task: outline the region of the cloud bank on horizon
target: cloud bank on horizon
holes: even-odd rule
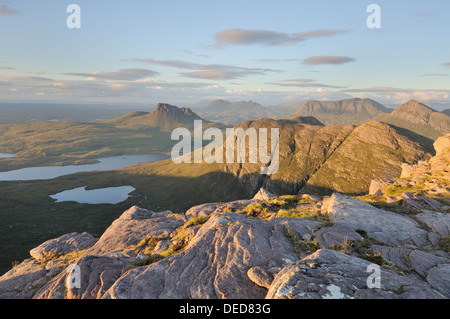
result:
[[[179,0],[172,0],[159,3],[144,1],[110,3],[105,0],[94,1],[80,0],[82,29],[68,29],[64,23],[67,16],[66,5],[49,0],[32,3],[0,0],[0,34],[2,41],[0,56],[0,101],[50,101],[153,104],[162,101],[187,105],[209,99],[254,100],[264,105],[278,105],[312,99],[332,100],[352,97],[371,98],[386,104],[399,104],[410,99],[417,99],[441,109],[450,107],[450,44],[445,40],[450,23],[445,12],[450,12],[450,4],[446,2],[425,3],[418,1],[376,1],[381,9],[382,29],[369,29],[366,24],[367,17],[366,4],[356,4],[351,1],[336,2],[327,0],[316,3],[292,0],[239,2],[234,0],[222,3],[199,0],[194,4]]]

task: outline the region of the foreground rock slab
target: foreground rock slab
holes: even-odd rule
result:
[[[285,299],[289,298],[300,299],[364,299],[368,298],[397,299],[405,299],[409,298],[420,299],[441,299],[442,295],[435,292],[429,284],[412,279],[406,276],[401,276],[382,268],[380,274],[380,288],[370,289],[368,285],[368,277],[373,272],[369,268],[372,264],[368,261],[327,249],[322,249],[311,255],[284,268],[278,273],[267,294],[267,299]]]
[[[304,220],[284,219],[280,218],[269,222],[249,219],[240,214],[230,214],[214,214],[207,223],[202,226],[185,251],[154,264],[129,270],[107,291],[103,298],[132,299],[141,298],[158,299],[186,298],[200,299],[205,298],[258,299],[266,297],[270,274],[299,259],[291,242],[285,235],[285,226],[293,230],[299,238],[307,234],[311,234],[318,222]]]

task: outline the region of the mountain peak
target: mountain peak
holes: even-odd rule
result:
[[[443,113],[438,112],[424,104],[416,100],[409,100],[389,114],[380,114],[376,119],[376,120],[391,124],[406,129],[434,140],[443,134],[448,133],[450,129],[450,117]]]
[[[394,112],[408,112],[421,113],[425,114],[426,113],[431,114],[432,112],[436,112],[435,110],[416,100],[412,99],[398,107]]]
[[[154,110],[153,113],[154,113],[175,114],[177,114],[176,113],[194,117],[199,118],[190,108],[180,108],[176,106],[165,103],[159,103]]]
[[[145,112],[134,112],[112,120],[110,122],[118,124],[122,126],[130,126],[136,128],[158,128],[164,132],[169,132],[178,127],[193,127],[194,123],[194,120],[202,120],[202,118],[195,113],[189,108],[180,108],[176,106],[165,103],[159,103],[151,113]]]

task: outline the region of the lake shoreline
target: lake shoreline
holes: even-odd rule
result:
[[[147,154],[143,155],[121,155],[95,159],[98,162],[91,164],[72,165],[56,166],[39,166],[27,167],[14,170],[0,172],[0,182],[26,181],[39,180],[48,180],[67,175],[83,172],[87,172],[113,170],[124,168],[133,165],[144,162],[156,162],[168,159],[171,157],[163,154]]]

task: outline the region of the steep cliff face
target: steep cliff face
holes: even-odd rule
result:
[[[0,277],[0,298],[84,298],[128,299],[217,298],[252,299],[257,298],[296,298],[319,299],[376,298],[393,299],[404,298],[450,298],[450,257],[449,170],[450,134],[435,142],[436,156],[411,170],[405,165],[402,178],[372,184],[371,195],[353,198],[336,193],[330,197],[320,198],[304,194],[300,196],[288,195],[280,197],[261,189],[253,199],[222,203],[208,203],[193,207],[182,214],[149,211],[135,206],[124,212],[98,240],[88,234],[71,233],[46,242],[31,251],[31,257]],[[377,285],[369,278],[373,269],[378,269]],[[429,185],[420,183],[421,177],[431,178]],[[395,201],[386,200],[400,190]]]

